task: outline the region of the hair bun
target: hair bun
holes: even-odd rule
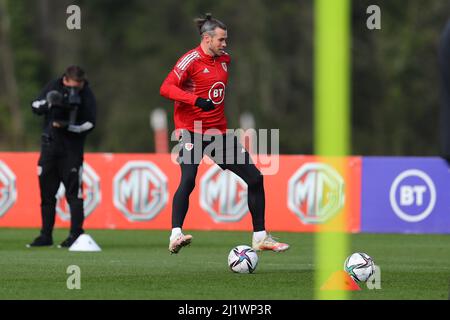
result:
[[[205,16],[206,21],[207,20],[211,20],[212,18],[212,14],[210,13],[206,13]]]

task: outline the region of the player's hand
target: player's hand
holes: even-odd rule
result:
[[[215,109],[214,103],[209,99],[205,99],[198,97],[195,103],[196,106],[200,108],[204,111],[210,111]]]

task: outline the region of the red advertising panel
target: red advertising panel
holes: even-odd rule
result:
[[[171,229],[172,200],[180,178],[180,169],[170,154],[105,154],[86,154],[83,172],[83,187],[85,214],[85,228],[116,229]],[[346,213],[347,231],[358,232],[360,227],[361,158],[357,157],[342,158],[343,165],[334,166],[332,161],[319,160],[313,156],[281,156],[276,157],[266,157],[265,161],[256,161],[263,174],[266,194],[266,226],[269,231],[313,232],[317,226],[336,217],[343,209]],[[196,187],[190,197],[190,204],[184,228],[202,230],[252,230],[251,219],[247,204],[247,186],[240,178],[228,171],[224,171],[206,159],[197,172]],[[40,202],[37,163],[39,153],[0,153],[0,227],[40,227]],[[70,213],[64,195],[64,188],[61,184],[57,194],[56,227],[69,227]]]

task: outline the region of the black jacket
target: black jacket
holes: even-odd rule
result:
[[[53,121],[64,121],[68,122],[70,115],[69,110],[55,107],[49,108],[46,99],[47,93],[50,91],[55,90],[61,93],[66,101],[69,91],[69,89],[63,85],[62,78],[59,78],[48,83],[41,92],[35,101],[33,101],[31,105],[34,113],[40,115],[44,115],[43,132],[43,137],[55,140],[58,139],[71,140],[78,143],[84,143],[85,137],[88,133],[94,129],[96,121],[96,102],[95,97],[87,81],[84,86],[80,91],[79,94],[81,98],[81,104],[77,112],[75,121],[72,126],[65,128],[56,128],[52,126]]]

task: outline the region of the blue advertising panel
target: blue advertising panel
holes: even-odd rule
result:
[[[361,232],[412,233],[450,233],[450,169],[446,162],[440,158],[402,157],[364,157],[362,167]]]

